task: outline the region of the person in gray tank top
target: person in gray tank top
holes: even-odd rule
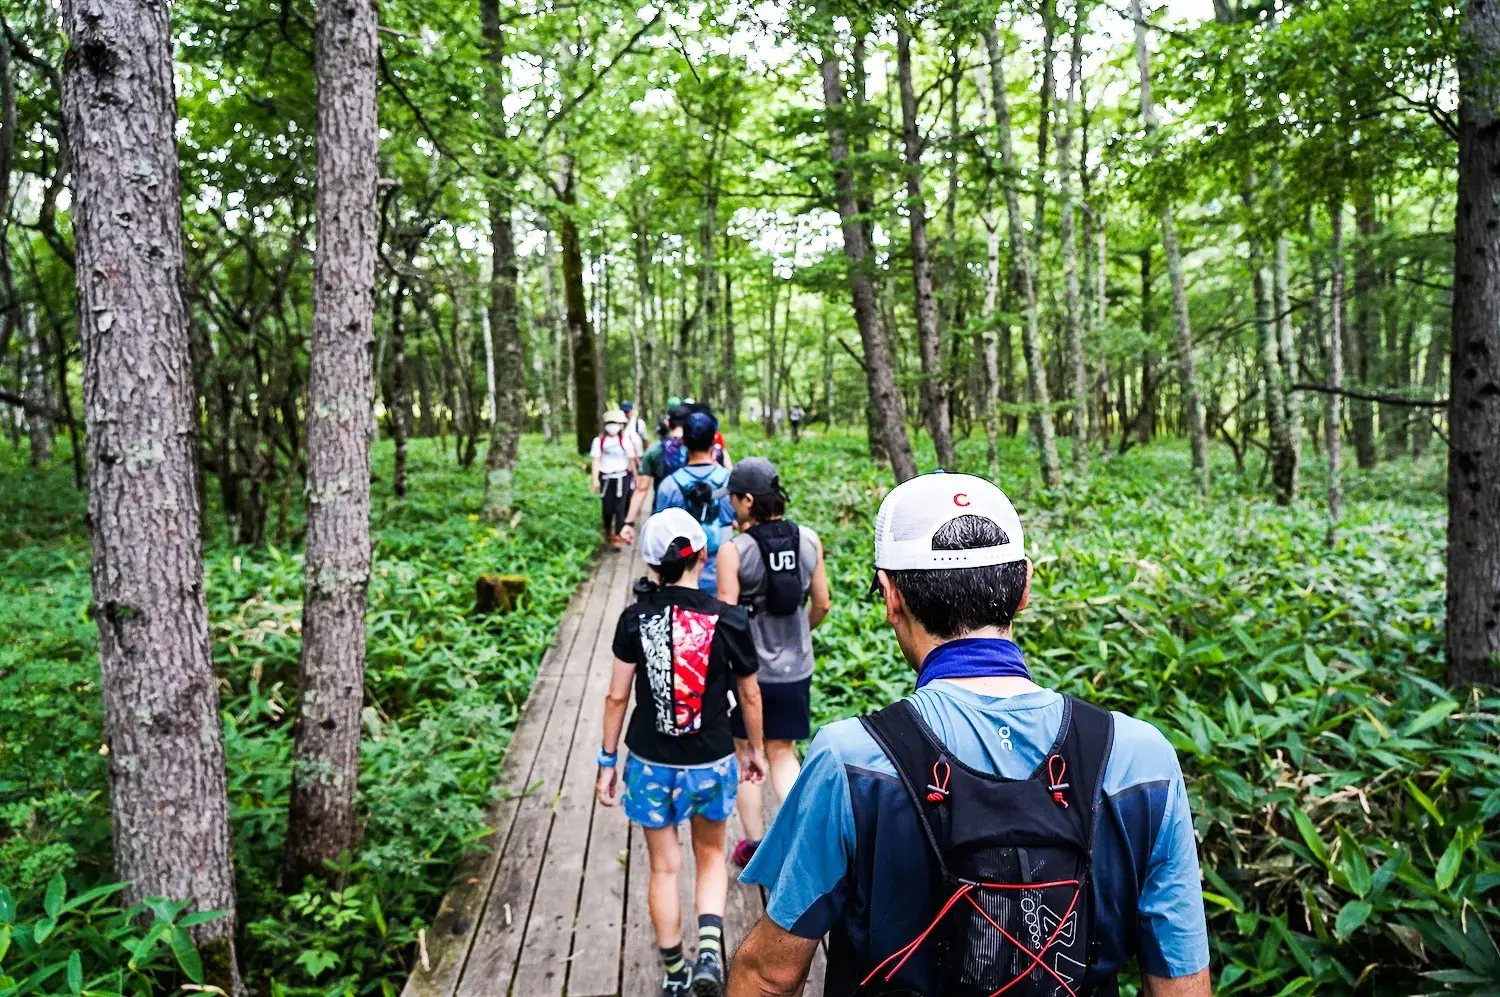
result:
[[[822,545],[816,533],[785,518],[787,499],[774,464],[764,458],[752,457],[735,466],[726,485],[739,533],[719,549],[717,591],[720,601],[745,608],[751,615],[751,630],[758,660],[765,743],[772,785],[784,799],[801,771],[795,743],[810,737],[810,688],[814,665],[811,631],[825,618],[831,603]],[[763,786],[747,784],[741,787],[739,808],[746,838],[737,844],[732,857],[739,866],[748,862],[765,831]],[[730,718],[738,750],[748,750],[745,730],[736,710]]]

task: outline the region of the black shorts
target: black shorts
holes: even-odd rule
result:
[[[767,740],[804,740],[810,738],[810,696],[811,676],[805,679],[786,683],[764,683],[760,685],[763,707],[763,737]],[[738,705],[729,716],[734,738],[747,739],[747,734]]]

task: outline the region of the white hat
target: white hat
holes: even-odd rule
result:
[[[624,425],[627,421],[624,411],[618,409],[612,409],[604,413],[602,422],[606,424],[613,423]]]
[[[641,551],[643,559],[648,565],[659,566],[677,541],[686,540],[692,552],[702,551],[707,545],[706,534],[701,524],[683,508],[672,507],[652,515],[645,524],[641,533]]]
[[[887,494],[880,506],[875,525],[875,567],[886,570],[924,570],[989,566],[1019,561],[1025,557],[1024,538],[1020,520],[1007,496],[992,482],[973,475],[936,472],[908,479]],[[997,524],[1005,538],[998,545],[960,550],[933,550],[933,535],[955,518],[968,515],[980,516]]]

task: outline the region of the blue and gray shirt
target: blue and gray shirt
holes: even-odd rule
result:
[[[856,718],[824,726],[814,740],[801,773],[773,825],[740,879],[768,888],[767,914],[782,928],[805,939],[830,935],[828,994],[852,994],[860,979],[839,979],[859,966],[871,967],[915,938],[933,920],[937,866],[894,766]],[[1116,713],[1113,747],[1105,769],[1092,866],[1095,920],[1091,936],[1101,947],[1089,982],[1105,993],[1127,958],[1136,957],[1143,972],[1160,977],[1188,976],[1208,967],[1208,946],[1195,839],[1182,774],[1174,751],[1161,732],[1146,722]],[[1011,779],[1025,779],[1038,767],[1057,738],[1064,713],[1062,696],[1049,690],[1008,697],[983,696],[950,681],[935,680],[909,697],[924,720],[957,758],[972,768]],[[907,961],[894,981],[921,993],[933,993],[938,978],[934,952],[930,945]]]

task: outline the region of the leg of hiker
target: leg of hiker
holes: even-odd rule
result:
[[[800,771],[800,761],[795,742],[790,740],[774,739],[766,741],[766,751],[770,767],[770,781],[778,798],[785,801]]]
[[[727,900],[728,877],[725,853],[725,822],[697,813],[690,819],[695,866],[695,903],[698,914],[698,941],[693,983],[694,997],[717,997],[722,992],[724,955],[723,916]]]
[[[644,829],[650,864],[648,907],[664,966],[663,996],[670,997],[686,994],[691,983],[692,970],[684,958],[678,879],[680,872],[680,843],[676,826]]]
[[[766,830],[766,814],[764,802],[764,783],[741,783],[738,796],[737,805],[744,837],[735,847],[733,859],[736,864],[742,866],[747,862],[754,849],[754,845],[763,838]],[[749,741],[738,736],[735,741],[736,751],[742,756],[749,751]],[[770,742],[767,746],[769,754]]]

